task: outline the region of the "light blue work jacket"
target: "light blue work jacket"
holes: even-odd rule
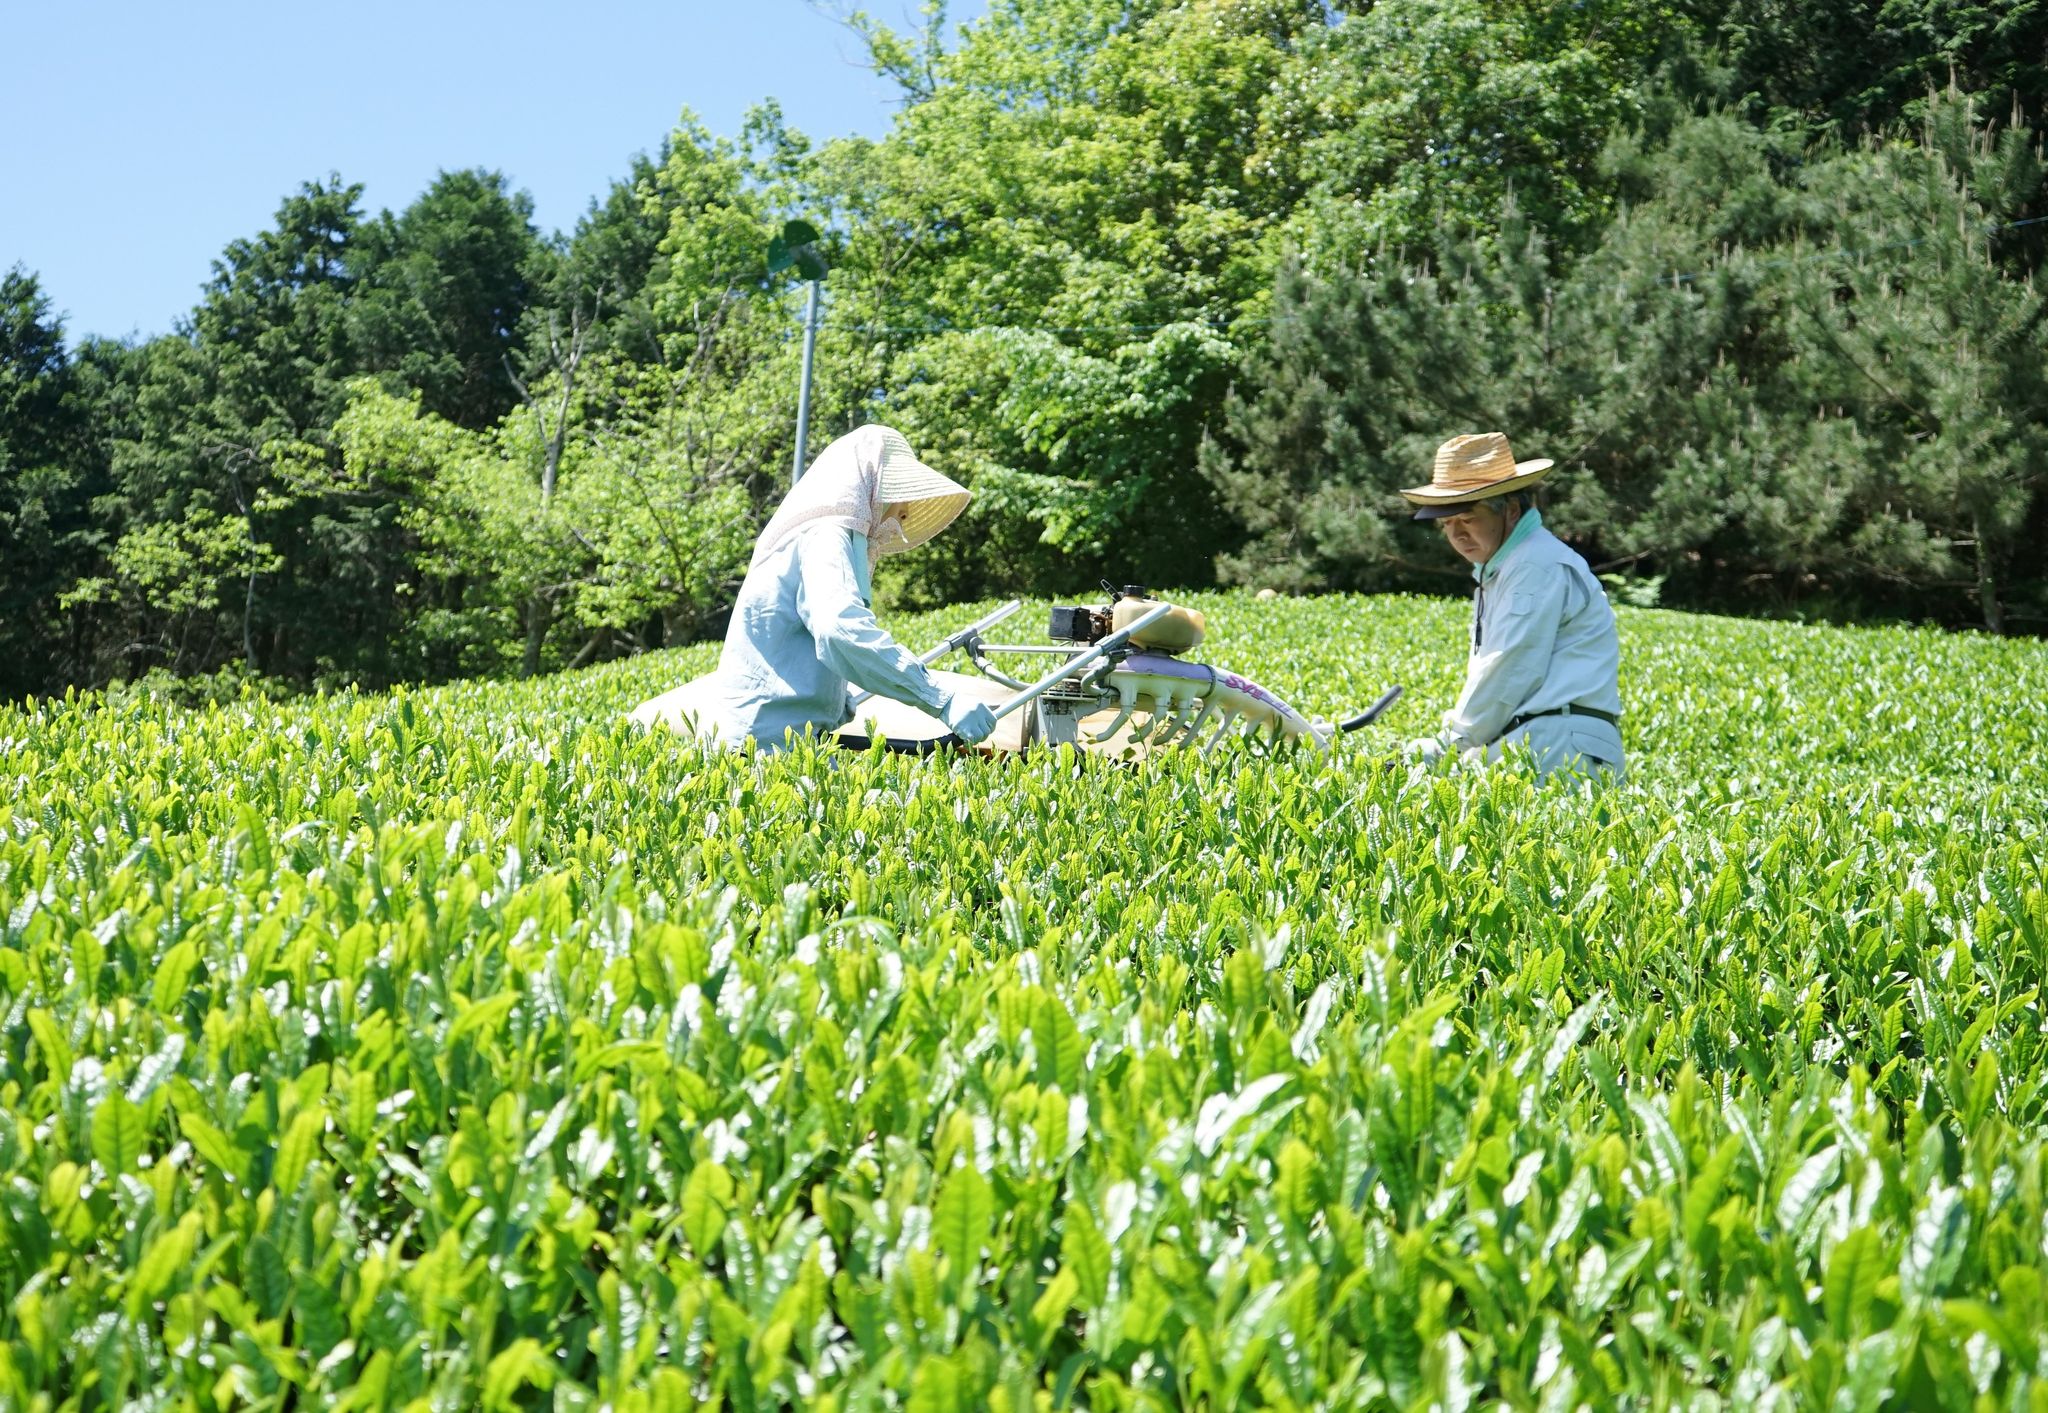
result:
[[[799,529],[744,577],[716,672],[705,683],[697,704],[716,734],[731,742],[750,735],[768,749],[781,745],[786,732],[831,731],[849,721],[848,683],[942,717],[948,696],[922,664],[878,625],[870,608],[871,586],[867,541],[861,534],[829,523]]]
[[[1473,570],[1477,585],[1471,648],[1463,691],[1443,720],[1445,742],[1456,751],[1483,748],[1490,759],[1520,742],[1529,746],[1545,774],[1577,757],[1620,773],[1624,765],[1622,739],[1617,725],[1586,715],[1539,715],[1566,706],[1593,708],[1619,717],[1622,706],[1618,688],[1619,647],[1614,617],[1601,586],[1582,557],[1545,528],[1538,510],[1529,508],[1494,556]],[[1511,729],[1509,723],[1524,716],[1532,718]]]

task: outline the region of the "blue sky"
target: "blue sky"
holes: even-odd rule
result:
[[[332,171],[364,186],[363,207],[402,209],[444,168],[493,167],[533,195],[542,230],[568,229],[638,151],[653,151],[687,106],[716,133],[735,133],[748,106],[777,97],[791,124],[814,138],[885,132],[895,108],[891,86],[859,65],[860,46],[844,28],[803,0],[594,0],[582,5],[369,0],[338,8],[217,0],[178,3],[94,0],[9,5],[7,75],[16,132],[0,146],[0,270],[18,263],[38,274],[70,337],[163,333],[196,302],[214,259],[231,239],[265,229],[283,195]],[[865,0],[865,8],[892,24],[914,21],[914,0]],[[986,0],[952,0],[955,21],[982,14]]]

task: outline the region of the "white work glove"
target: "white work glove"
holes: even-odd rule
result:
[[[1437,736],[1427,736],[1412,739],[1404,744],[1404,754],[1428,764],[1434,764],[1444,756],[1446,748],[1442,739]]]
[[[951,731],[963,741],[976,744],[986,739],[995,729],[997,721],[990,709],[982,704],[960,695],[949,695],[942,705],[942,718]]]

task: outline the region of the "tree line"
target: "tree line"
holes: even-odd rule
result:
[[[768,102],[726,137],[686,116],[560,236],[538,231],[529,199],[492,171],[446,171],[402,213],[365,211],[360,188],[332,175],[285,197],[270,228],[226,247],[191,314],[158,339],[69,341],[32,271],[0,280],[0,698],[172,673],[194,690],[277,689],[551,670],[714,632],[791,461],[802,292],[768,247],[790,218],[815,225],[828,266],[812,443],[881,419],[978,492],[963,530],[888,568],[880,591],[906,605],[1124,581],[1423,591],[1457,583],[1438,545],[1402,518],[1394,487],[1424,479],[1435,442],[1458,430],[1504,429],[1522,454],[1556,457],[1553,520],[1633,601],[1746,612],[1903,617],[2031,633],[2048,623],[2048,294],[2039,111],[2048,94],[2048,1],[1856,0],[1625,3],[1621,0],[999,0],[949,43],[941,3],[910,33],[845,14],[905,101],[885,137],[810,143]]]

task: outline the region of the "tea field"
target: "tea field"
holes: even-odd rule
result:
[[[1388,761],[1448,703],[1461,670],[1467,608],[1452,601],[1211,597],[1214,660],[1332,717],[1404,681],[1408,698],[1325,760],[1241,755],[1122,768],[1054,752],[996,761],[804,752],[756,761],[637,733],[621,713],[712,662],[704,646],[535,682],[185,710],[152,697],[0,707],[0,1407],[11,1409],[963,1409],[2048,1408],[2048,1092],[2041,992],[2048,933],[2048,645],[1899,629],[1843,630],[1623,612],[1630,783],[1605,791]],[[965,610],[893,624],[918,644],[969,618]]]

